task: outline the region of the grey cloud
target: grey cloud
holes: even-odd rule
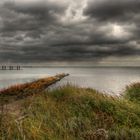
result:
[[[44,46],[44,44],[41,45],[43,46],[22,46],[18,51],[18,53],[15,51],[8,50],[4,53],[0,53],[1,58],[0,61],[4,61],[5,59],[9,60],[13,62],[24,62],[22,63],[29,62],[43,62],[59,60],[61,61],[65,60],[66,61],[72,61],[76,60],[80,61],[83,60],[87,61],[91,60],[95,61],[100,61],[100,60],[109,56],[121,57],[128,56],[133,54],[133,56],[138,56],[140,52],[140,49],[133,49],[133,47],[126,44],[121,44],[118,46],[114,45],[101,47],[99,46],[83,46],[79,45],[68,47],[64,46],[58,47]]]
[[[64,10],[65,12],[65,8],[64,6],[56,5],[58,4],[53,5],[48,3],[40,3],[33,5],[35,4],[31,5],[24,5],[19,3],[19,4],[14,3],[16,2],[6,2],[4,5],[4,7],[16,12],[20,13],[27,14],[37,17],[39,19],[43,18],[43,19],[47,18],[47,20],[51,19],[56,14],[63,14]]]
[[[64,13],[65,9],[65,7],[63,6],[57,6],[57,4],[53,5],[46,5],[48,4],[42,5],[44,4],[38,5],[18,5],[14,2],[7,2],[2,5],[1,10],[0,10],[3,21],[4,28],[3,26],[2,30],[3,32],[6,31],[6,32],[11,31],[16,31],[23,30],[21,31],[39,30],[41,34],[41,32],[42,28],[46,27],[49,24],[55,24],[57,21],[57,15],[60,15]]]
[[[67,19],[67,17],[70,13],[66,14],[69,10],[69,5],[48,2],[44,3],[32,4],[28,4],[7,2],[1,5],[0,6],[0,20],[4,24],[0,25],[0,62],[6,61],[11,62],[43,62],[59,60],[60,61],[83,61],[81,60],[88,61],[90,60],[95,61],[100,61],[100,60],[110,56],[118,57],[133,56],[138,56],[140,53],[139,38],[140,32],[139,28],[140,22],[140,7],[140,2],[135,0],[131,1],[132,0],[99,0],[101,1],[96,0],[89,2],[83,12],[84,20],[72,21],[74,19],[69,19],[70,22],[59,20],[63,17]],[[111,25],[116,24],[123,28],[125,32],[132,34],[130,36],[122,35],[121,37],[112,35],[112,29]],[[78,16],[72,11],[71,11],[73,16]],[[134,44],[131,42],[137,42]]]
[[[100,21],[117,22],[123,22],[127,23],[128,21],[132,23],[136,21],[133,21],[134,19],[139,22],[140,20],[140,15],[139,17],[140,9],[140,1],[136,0],[101,0],[97,1],[90,1],[88,2],[88,6],[85,8],[84,13],[86,15],[95,18]]]

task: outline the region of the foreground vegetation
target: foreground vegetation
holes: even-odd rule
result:
[[[139,103],[135,100],[131,100],[130,96],[139,96],[140,90],[140,84],[135,85],[127,87],[124,97],[116,97],[108,96],[98,92],[95,90],[87,88],[81,88],[69,85],[64,86],[50,91],[42,91],[27,97],[21,101],[18,107],[20,113],[13,115],[11,112],[7,111],[5,106],[0,108],[2,109],[0,119],[0,136],[1,140],[140,140],[140,110]],[[134,90],[136,95],[132,95],[133,92]],[[139,90],[136,90],[136,86],[138,89],[138,85],[139,85]]]

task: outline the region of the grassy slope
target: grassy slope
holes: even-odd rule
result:
[[[111,97],[104,95],[92,89],[84,89],[68,85],[52,91],[45,91],[40,94],[36,94],[22,101],[22,107],[21,111],[23,118],[17,119],[17,116],[7,114],[2,116],[0,121],[1,133],[0,131],[1,139],[6,140],[53,140],[93,140],[97,138],[97,140],[103,139],[116,140],[140,140],[140,109],[139,104],[124,98]]]

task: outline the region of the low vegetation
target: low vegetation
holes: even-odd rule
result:
[[[131,96],[139,96],[140,89],[134,90],[134,95],[128,94],[133,92],[131,88],[135,87],[132,85],[126,88],[126,92],[124,97],[114,97],[100,93],[98,91],[88,88],[83,88],[67,85],[62,87],[55,89],[47,91],[42,91],[37,94],[33,94],[24,99],[20,101],[20,113],[14,115],[10,112],[6,110],[6,106],[1,106],[0,127],[0,136],[1,140],[140,140],[140,110],[139,103],[134,100],[131,100]]]
[[[125,97],[126,98],[131,101],[139,103],[138,102],[140,103],[140,83],[135,83],[133,84],[132,84],[126,87],[126,90],[124,95]]]

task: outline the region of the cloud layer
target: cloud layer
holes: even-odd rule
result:
[[[2,0],[0,3],[0,63],[5,62],[18,62],[23,63],[27,62],[29,63],[36,62],[36,63],[52,61],[99,61],[103,60],[109,57],[124,58],[124,57],[139,56],[140,52],[140,41],[139,37],[140,33],[140,2],[137,0],[83,0],[81,3],[81,0],[36,0]]]

